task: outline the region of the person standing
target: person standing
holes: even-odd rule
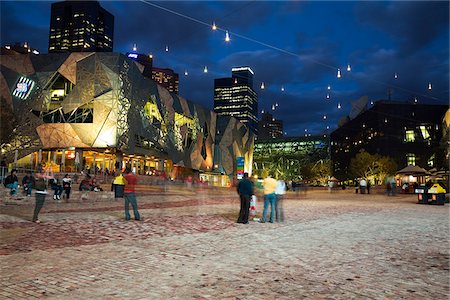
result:
[[[367,179],[367,193],[370,194],[371,184],[370,178],[368,181]]]
[[[265,223],[266,221],[266,216],[269,204],[270,204],[271,208],[270,217],[269,222],[273,223],[274,213],[275,215],[276,196],[275,192],[277,184],[277,181],[269,175],[268,176],[263,182],[264,188],[264,206],[263,213],[261,221],[261,223]]]
[[[46,188],[45,175],[42,173],[38,174],[37,173],[37,178],[35,182],[35,187],[36,191],[35,194],[36,200],[34,212],[32,220],[32,222],[39,223],[40,223],[39,219],[38,218],[39,213],[44,204],[46,195],[47,193]]]
[[[66,174],[62,180],[63,189],[64,189],[66,196],[66,200],[69,200],[70,196],[72,180],[69,175],[70,174]]]
[[[134,215],[135,220],[140,221],[141,219],[140,215],[138,211],[137,202],[135,194],[135,187],[137,183],[137,177],[136,175],[132,173],[130,168],[126,168],[125,172],[126,174],[124,178],[126,184],[124,189],[125,207],[125,220],[130,220],[131,218],[129,211],[129,204],[131,203],[133,209]]]
[[[26,176],[23,177],[22,182],[23,187],[26,194],[26,196],[30,197],[32,193],[32,189],[35,183],[35,179],[33,176],[31,171],[27,171]]]
[[[286,192],[286,184],[284,180],[278,180],[275,192],[276,196],[275,208],[276,214],[276,221],[279,222],[284,222],[284,218],[283,199]]]
[[[112,184],[112,191],[114,191],[114,196],[117,200],[117,198],[122,198],[124,197],[124,193],[125,181],[123,175],[120,173],[115,177]]]
[[[5,187],[10,189],[10,195],[13,196],[17,195],[18,183],[17,170],[15,169],[13,169],[10,174],[5,179],[4,183]]]
[[[360,192],[361,194],[365,194],[366,186],[367,188],[367,183],[365,179],[363,178],[362,178],[359,184],[360,186]]]
[[[251,197],[254,193],[254,187],[253,182],[248,178],[248,174],[247,171],[244,175],[243,179],[240,180],[237,185],[237,191],[240,197],[240,209],[239,216],[237,222],[237,223],[248,224],[250,204],[250,199]]]

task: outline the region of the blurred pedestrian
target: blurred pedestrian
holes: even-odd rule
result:
[[[361,194],[365,194],[365,192],[367,185],[367,181],[363,178],[362,178],[359,184],[360,188],[360,192]]]
[[[54,176],[54,177],[51,182],[51,187],[54,192],[53,200],[60,200],[63,189],[61,179],[58,177],[60,176]]]
[[[35,188],[36,189],[35,196],[36,200],[34,212],[32,220],[32,222],[39,223],[41,223],[40,222],[38,218],[39,213],[44,204],[46,195],[47,193],[46,189],[45,174],[42,172],[36,175]]]
[[[286,192],[286,184],[284,180],[278,180],[275,192],[276,196],[275,208],[276,216],[276,221],[279,222],[284,222],[284,216],[283,199]]]
[[[30,197],[32,193],[32,189],[35,183],[35,179],[31,171],[27,171],[26,174],[27,175],[23,177],[22,181],[22,185],[26,194],[26,196]]]
[[[10,195],[13,196],[17,195],[18,185],[17,169],[12,169],[11,173],[5,179],[4,183],[5,187],[10,189]]]
[[[238,218],[237,223],[248,224],[250,204],[250,199],[254,193],[254,185],[252,181],[248,178],[248,172],[244,173],[243,179],[240,180],[237,185],[237,191],[240,197],[240,210]]]
[[[66,198],[67,201],[70,197],[71,189],[72,180],[69,175],[70,174],[65,174],[64,178],[62,180],[62,185],[65,192]]]
[[[368,181],[367,179],[367,194],[370,194],[371,184],[370,178]]]
[[[119,172],[119,173],[114,179],[112,183],[112,191],[114,191],[114,196],[116,199],[119,198],[123,198],[124,196],[125,180],[122,174],[122,173]]]
[[[140,221],[141,219],[138,209],[136,197],[135,192],[135,187],[137,183],[137,176],[131,172],[131,170],[128,166],[125,171],[125,177],[124,175],[125,183],[126,183],[124,191],[125,205],[125,220],[130,220],[131,218],[129,211],[129,204],[131,203],[133,209],[134,215],[135,220]]]
[[[274,220],[276,200],[276,196],[275,192],[277,184],[277,181],[269,174],[266,179],[265,178],[263,182],[264,188],[264,206],[263,213],[261,221],[261,223],[265,223],[266,221],[266,216],[269,204],[270,204],[271,209],[269,222],[273,223]]]

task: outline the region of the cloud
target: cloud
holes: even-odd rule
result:
[[[47,52],[48,48],[48,41],[50,17],[50,2],[21,2],[19,6],[16,2],[0,1],[1,21],[1,39],[2,45],[13,44],[17,42],[27,42],[32,47],[37,49],[42,52]],[[32,14],[33,18],[28,17]]]
[[[371,2],[365,1],[356,6],[356,14],[361,23],[370,25],[375,27],[390,35],[393,41],[399,44],[400,51],[403,55],[415,52],[429,45],[442,34],[448,33],[449,17],[449,2],[445,1],[410,1],[380,2]]]

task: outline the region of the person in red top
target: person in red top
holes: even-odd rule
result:
[[[135,194],[135,187],[137,183],[137,177],[136,175],[132,173],[130,168],[126,168],[125,173],[127,174],[124,176],[125,182],[124,194],[125,204],[125,219],[130,221],[131,217],[129,211],[129,204],[131,203],[134,212],[134,216],[135,220],[140,221],[141,219],[140,215],[138,211],[137,202]]]

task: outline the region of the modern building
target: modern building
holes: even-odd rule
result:
[[[433,105],[413,103],[406,103],[382,100],[376,102],[370,109],[364,110],[358,115],[348,121],[331,133],[331,158],[333,162],[333,175],[340,179],[348,179],[350,162],[362,149],[371,154],[377,154],[390,157],[395,160],[399,169],[411,165],[417,165],[427,169],[444,167],[445,153],[440,146],[443,133],[442,123],[449,105]]]
[[[113,52],[114,16],[99,5],[99,1],[63,1],[61,2],[53,3],[51,7],[51,14],[48,53],[62,52]]]
[[[253,155],[253,173],[261,177],[264,176],[264,172],[270,172],[274,176],[279,176],[285,179],[297,180],[306,177],[302,173],[302,168],[309,164],[314,164],[320,161],[324,161],[329,159],[329,140],[322,136],[310,136],[306,137],[293,137],[261,139],[259,138],[255,141],[255,145]]]
[[[267,112],[263,112],[260,120],[258,123],[258,139],[283,138],[283,122],[282,120],[278,120],[273,117],[273,115]]]
[[[170,92],[177,94],[178,94],[179,88],[179,75],[172,70],[173,69],[163,68],[159,68],[153,67],[152,70],[152,77],[151,75],[152,80],[153,80],[161,85],[165,88]]]
[[[40,51],[32,47],[26,42],[22,43],[16,43],[13,45],[5,45],[0,48],[0,54],[3,55],[27,54],[32,54],[39,55]]]
[[[142,54],[134,52],[129,52],[125,55],[129,58],[135,61],[140,64],[136,64],[141,71],[144,76],[148,78],[152,78],[153,58],[154,57],[150,54],[146,55],[147,54]]]
[[[214,86],[214,111],[221,116],[231,116],[236,118],[246,125],[252,132],[257,133],[257,120],[258,106],[257,95],[253,88],[253,79],[254,73],[250,67],[237,67],[232,69],[232,78],[225,78],[215,79]]]
[[[108,170],[120,169],[129,164],[140,174],[163,170],[172,177],[176,177],[176,169],[187,169],[205,173],[212,171],[214,160],[219,162],[224,175],[233,176],[236,172],[237,158],[245,158],[245,171],[251,171],[254,136],[244,125],[235,118],[221,117],[227,124],[222,136],[216,135],[217,114],[174,94],[143,75],[135,62],[120,53],[80,53],[59,53],[35,55],[2,55],[0,79],[2,83],[1,96],[2,101],[1,122],[3,135],[1,136],[2,154],[6,155],[8,161],[18,166],[35,168],[42,165],[55,171],[74,171],[83,169]]]

